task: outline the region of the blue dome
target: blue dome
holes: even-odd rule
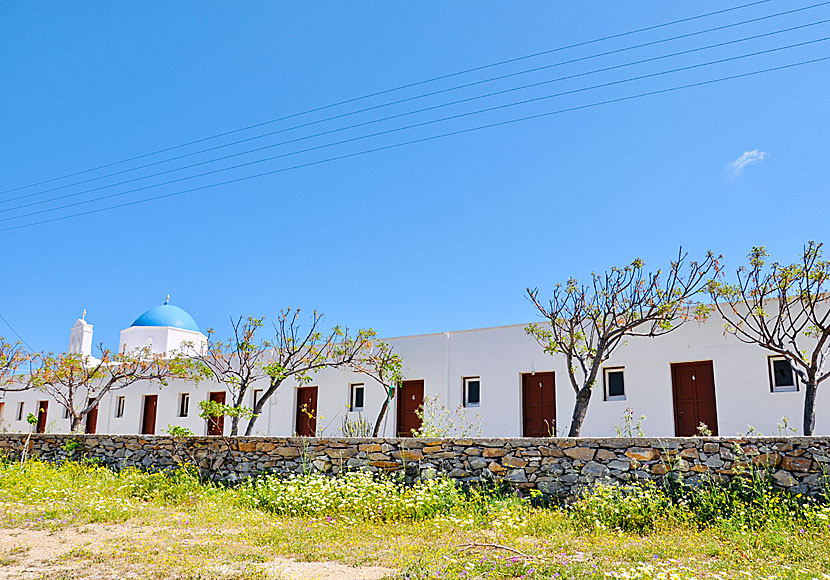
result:
[[[191,315],[183,309],[173,305],[166,303],[150,309],[137,318],[131,327],[141,326],[172,327],[199,332],[199,327]]]

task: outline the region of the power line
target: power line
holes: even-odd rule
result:
[[[281,146],[391,120],[446,107],[554,83],[660,60],[767,37],[828,23],[830,19],[826,19],[788,28],[663,55],[620,64],[510,88],[405,112],[271,144],[210,159],[97,187],[2,209],[0,213],[9,212],[78,196],[201,166]],[[0,204],[31,197],[59,189],[92,181],[165,162],[160,161],[151,164],[52,189],[25,195],[1,201]],[[170,161],[254,139],[258,136],[170,159]],[[266,136],[285,131],[286,129],[267,134]],[[183,178],[191,179],[205,174]],[[156,186],[172,183],[165,182]]]
[[[0,318],[6,325],[17,337],[30,351],[34,350],[22,337],[16,330],[1,313]]]
[[[504,79],[630,51],[754,23],[830,5],[830,1],[824,1],[812,5],[702,30],[630,46],[515,72],[450,87],[376,105],[288,127],[210,147],[133,167],[23,195],[1,200],[0,204],[8,203],[128,173],[248,142],[299,129],[404,103]],[[243,152],[209,161],[172,169],[142,177],[103,186],[110,187],[169,173],[245,154],[249,152]],[[785,30],[783,32],[814,25],[814,23]],[[337,130],[339,131],[363,125],[359,124]],[[97,191],[103,188],[96,188],[85,192]],[[610,67],[599,71],[610,70],[618,67]],[[288,141],[268,147],[294,142]],[[768,35],[759,35],[751,38],[759,38]],[[256,152],[262,148],[249,151]],[[0,194],[14,191],[8,190]],[[434,107],[417,111],[429,110]]]
[[[517,106],[549,99],[661,76],[738,60],[827,41],[830,37],[822,38],[765,50],[647,74],[533,98],[485,108],[368,134],[303,149],[205,172],[98,197],[8,217],[0,218],[0,222],[6,222],[105,200],[180,182],[194,179],[296,155],[415,128]],[[30,204],[30,206],[75,196],[87,192],[81,192]]]
[[[511,124],[581,110],[697,87],[778,71],[830,60],[829,56],[774,67],[667,88],[557,110],[440,134],[337,156],[270,171],[188,189],[102,208],[94,209],[67,215],[1,229],[0,232],[15,230],[136,205],[239,182],[298,169],[410,145]]]
[[[758,0],[741,5],[641,28],[597,38],[504,60],[414,82],[348,99],[235,129],[113,162],[46,180],[1,191],[0,195],[80,175],[178,149],[282,121],[387,94],[475,72],[541,56],[611,40],[726,13],[765,4],[773,0]]]

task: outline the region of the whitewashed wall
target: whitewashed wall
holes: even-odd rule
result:
[[[704,326],[692,321],[674,332],[656,339],[635,338],[620,347],[606,366],[625,366],[626,401],[604,401],[601,381],[594,392],[582,432],[582,436],[613,436],[627,406],[646,418],[642,426],[647,436],[674,436],[671,363],[713,360],[720,435],[746,433],[750,425],[762,434],[779,435],[777,424],[786,416],[801,434],[803,392],[770,392],[766,351],[724,335],[721,319],[713,316]],[[424,379],[426,395],[437,395],[446,406],[454,410],[462,404],[462,376],[481,377],[481,406],[465,410],[472,423],[479,415],[482,436],[502,437],[521,436],[521,373],[551,371],[555,372],[557,420],[560,434],[570,423],[574,394],[568,381],[563,356],[549,357],[524,331],[525,324],[502,327],[388,339],[403,359],[405,379]],[[143,394],[158,394],[156,433],[160,433],[168,424],[186,426],[199,436],[206,433],[205,422],[198,417],[198,402],[220,387],[205,380],[197,386],[176,381],[161,390],[156,386],[136,385],[104,398],[98,416],[98,433],[136,433],[140,431]],[[318,431],[330,436],[338,435],[349,403],[349,384],[358,382],[366,384],[364,417],[373,423],[383,400],[383,390],[378,384],[354,373],[330,370],[317,373],[310,384],[318,387]],[[255,435],[290,436],[295,431],[296,385],[287,381],[267,406],[256,427]],[[39,393],[29,392],[4,395],[3,430],[26,431],[25,414],[36,412],[37,402],[45,397]],[[830,434],[830,395],[825,393],[830,384],[819,387],[817,406],[816,435]],[[69,426],[61,408],[54,400],[48,407],[48,432],[66,432]],[[178,394],[187,390],[191,395],[189,417],[178,417]],[[391,405],[382,435],[395,435],[395,404]],[[115,396],[127,396],[124,417],[115,418]],[[15,419],[19,400],[25,404],[22,422]],[[251,406],[253,393],[248,394],[247,406]]]

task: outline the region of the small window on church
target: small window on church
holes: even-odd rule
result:
[[[119,418],[123,417],[125,408],[125,396],[118,396],[116,400],[116,407],[115,418]]]
[[[181,393],[179,400],[179,417],[187,417],[189,410],[189,393]]]
[[[788,359],[782,356],[770,356],[768,359],[770,378],[770,386],[772,392],[777,392],[798,391],[798,386],[797,378]]]
[[[624,367],[618,367],[616,368],[604,368],[603,373],[605,392],[605,400],[610,401],[625,400]]]
[[[153,347],[153,339],[152,337],[148,337],[146,340],[146,348],[151,351],[152,351]]]
[[[17,416],[17,421],[21,421],[23,418],[24,406],[24,402],[20,402],[18,405]]]

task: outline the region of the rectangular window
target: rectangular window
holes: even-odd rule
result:
[[[259,402],[261,398],[263,393],[263,389],[255,389],[253,392],[253,407],[255,408],[256,406]]]
[[[118,396],[116,400],[116,404],[115,417],[119,418],[123,417],[125,408],[125,396]]]
[[[70,412],[68,407],[64,407],[63,410],[63,418],[65,419],[69,419],[70,417]]]
[[[20,402],[18,405],[17,416],[17,421],[19,421],[23,420],[24,404],[24,402]]]
[[[790,392],[798,390],[798,385],[797,378],[788,359],[782,356],[768,356],[770,383],[771,392]]]
[[[350,384],[350,411],[356,412],[359,411],[363,411],[364,405],[364,390],[365,392],[364,384],[360,383]]]
[[[463,380],[463,403],[465,407],[476,407],[480,405],[480,377],[465,377]]]
[[[178,417],[187,417],[189,412],[189,393],[181,393],[179,397]]]
[[[626,400],[625,394],[624,371],[624,367],[617,367],[615,368],[604,368],[603,371],[605,398],[606,401]]]

